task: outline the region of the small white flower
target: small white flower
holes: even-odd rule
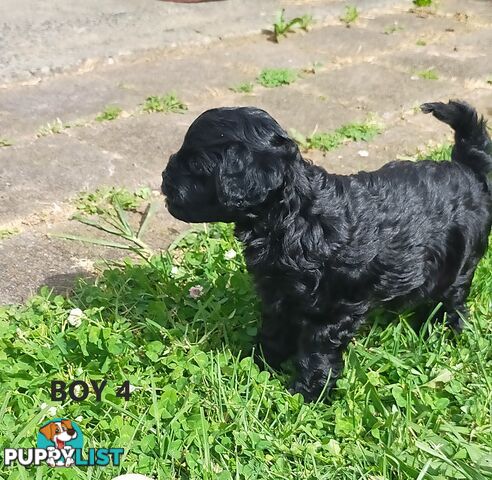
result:
[[[83,421],[83,416],[78,416],[75,418],[76,422],[79,422]]]
[[[369,152],[366,150],[359,150],[358,153],[359,156],[363,157],[367,157],[369,156]]]
[[[226,252],[225,251],[224,258],[227,260],[231,260],[235,258],[237,254],[237,252],[233,249],[231,249]]]
[[[57,411],[57,407],[55,406],[49,407],[46,413],[47,415],[52,417],[56,415]],[[40,406],[41,411],[42,410],[47,409],[45,408],[49,406],[47,404],[43,402]]]
[[[68,318],[68,322],[71,326],[76,327],[76,328],[80,326],[82,322],[83,313],[81,309],[77,308],[71,310],[69,315]]]
[[[198,285],[191,287],[189,290],[189,296],[194,299],[198,299],[199,298],[203,295],[203,291],[204,291],[203,287],[199,285]]]
[[[180,269],[176,266],[173,266],[171,269],[171,275],[175,276],[176,275],[178,274],[179,270]]]

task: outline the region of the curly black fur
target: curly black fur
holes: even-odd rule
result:
[[[466,301],[476,266],[486,249],[492,220],[492,198],[489,174],[492,170],[491,143],[483,119],[479,119],[474,109],[463,102],[424,104],[422,109],[455,128],[456,139],[451,162],[392,162],[375,171],[346,176],[331,174],[303,159],[296,144],[267,112],[254,108],[222,108],[206,111],[190,126],[180,150],[171,157],[163,176],[162,191],[167,197],[168,210],[176,217],[187,222],[235,222],[237,237],[244,243],[247,266],[254,277],[262,303],[263,322],[258,341],[266,361],[275,368],[292,355],[297,355],[299,374],[292,387],[292,392],[300,392],[308,401],[317,398],[326,383],[331,387],[342,372],[343,364],[342,354],[371,309],[377,305],[418,306],[442,303],[450,327],[460,332],[466,312]]]

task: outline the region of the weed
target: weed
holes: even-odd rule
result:
[[[384,33],[387,35],[389,35],[399,31],[402,31],[403,29],[396,21],[393,25],[389,25],[389,26],[385,28]]]
[[[150,199],[151,195],[151,191],[148,187],[141,188],[132,193],[125,188],[107,187],[102,187],[93,192],[79,194],[75,202],[76,209],[81,213],[92,215],[97,214],[102,214],[111,203],[116,202],[120,205],[123,210],[130,211],[135,211],[142,206],[142,203]]]
[[[369,122],[365,123],[352,123],[344,125],[332,132],[315,132],[309,136],[305,136],[293,130],[291,134],[296,142],[300,145],[302,149],[306,151],[311,149],[320,150],[325,152],[333,150],[350,141],[370,141],[381,132],[381,128],[376,122]]]
[[[422,79],[429,80],[438,80],[439,76],[437,72],[432,68],[416,72],[416,76]]]
[[[53,122],[51,123],[47,123],[46,125],[42,126],[38,129],[37,136],[39,137],[62,133],[61,132],[65,129],[70,127],[69,126],[65,124],[58,118]]]
[[[345,14],[339,18],[348,27],[352,24],[357,20],[359,16],[359,12],[357,8],[355,6],[347,5],[345,8]]]
[[[298,72],[294,70],[285,68],[267,69],[269,68],[262,70],[257,79],[258,83],[263,86],[268,88],[272,88],[277,87],[284,85],[288,85],[296,81],[298,77]]]
[[[0,147],[8,147],[13,145],[14,144],[10,141],[4,138],[0,138]]]
[[[426,41],[422,39],[419,39],[416,41],[416,45],[419,46],[426,46],[427,44],[427,42]]]
[[[413,4],[418,7],[429,7],[433,4],[433,0],[413,0]]]
[[[121,188],[112,188],[108,189],[101,189],[93,193],[80,195],[76,202],[78,213],[71,218],[93,228],[101,233],[116,237],[119,241],[113,241],[106,238],[92,237],[85,237],[68,234],[52,234],[56,237],[130,251],[135,253],[146,260],[153,255],[153,251],[141,238],[147,226],[148,221],[154,210],[155,203],[148,203],[141,217],[137,228],[132,226],[127,212],[134,212],[141,207],[144,201],[149,199],[151,191],[146,187],[133,193]]]
[[[339,128],[337,131],[339,133],[345,138],[352,141],[368,141],[372,140],[375,136],[381,133],[381,127],[372,121],[367,123],[355,123],[347,124]]]
[[[143,111],[149,113],[153,112],[172,113],[181,113],[185,112],[188,108],[186,104],[179,99],[174,93],[169,93],[162,96],[151,96],[146,99],[142,107]]]
[[[273,25],[273,34],[275,42],[279,42],[281,37],[286,36],[288,32],[293,32],[294,28],[299,28],[307,31],[313,22],[313,19],[311,15],[305,15],[288,20],[286,20],[284,16],[285,12],[285,9],[283,9],[277,14],[277,19]]]
[[[309,74],[314,74],[318,73],[319,69],[323,67],[323,63],[319,62],[313,62],[309,67],[303,68],[302,72]]]
[[[115,106],[108,106],[94,119],[99,122],[111,121],[116,119],[121,115],[122,111],[121,107]]]
[[[445,161],[451,159],[452,145],[447,143],[439,145],[429,147],[418,152],[416,156],[416,160],[424,160]]]
[[[230,87],[230,90],[236,93],[251,93],[253,90],[254,86],[252,82],[243,82],[234,87]]]
[[[492,76],[487,78],[486,83],[492,85]]]
[[[2,240],[10,237],[19,233],[19,230],[16,228],[1,228],[0,231],[0,240]]]

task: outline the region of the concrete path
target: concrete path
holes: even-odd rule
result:
[[[161,171],[170,153],[177,149],[188,126],[203,109],[226,105],[255,105],[268,110],[285,128],[307,133],[332,130],[347,122],[362,121],[375,114],[384,125],[383,133],[369,143],[351,143],[327,154],[312,151],[306,155],[330,170],[344,173],[376,168],[387,161],[411,155],[431,142],[440,143],[450,138],[450,132],[438,122],[419,113],[415,107],[425,101],[462,97],[475,105],[487,116],[492,116],[492,9],[488,0],[441,0],[436,9],[414,11],[410,0],[370,0],[350,1],[359,8],[359,18],[348,28],[339,20],[347,2],[334,0],[249,1],[231,0],[189,5],[152,1],[137,4],[129,0],[70,2],[3,1],[0,8],[0,144],[13,144],[0,148],[0,239],[7,228],[19,232],[0,241],[0,304],[24,300],[44,283],[57,288],[70,286],[75,276],[89,274],[96,259],[117,257],[121,253],[52,238],[47,234],[59,232],[87,234],[85,228],[69,219],[74,209],[73,200],[79,191],[93,191],[103,184],[133,188],[144,185],[158,191]],[[278,44],[270,42],[266,33],[281,5],[286,8],[286,17],[310,13],[317,20],[310,32],[293,34]],[[233,93],[229,88],[255,79],[264,67],[289,67],[300,72],[299,80],[288,86],[272,89],[255,85],[250,94]],[[147,241],[157,248],[164,248],[186,225],[171,218],[162,206],[152,221]],[[141,105],[149,95],[163,95],[173,90],[189,107],[184,114],[143,113]],[[110,104],[123,108],[121,117],[110,122],[95,122],[95,117]],[[39,136],[40,129],[59,120],[64,127],[59,134]],[[418,74],[429,69],[437,73],[437,80],[422,79]]]

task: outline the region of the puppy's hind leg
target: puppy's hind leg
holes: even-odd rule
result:
[[[468,314],[468,309],[466,305],[466,302],[469,295],[471,284],[478,260],[474,261],[460,272],[456,278],[455,282],[447,289],[442,298],[443,308],[441,318],[446,312],[446,323],[451,329],[457,333],[461,333],[464,327],[464,320]]]

